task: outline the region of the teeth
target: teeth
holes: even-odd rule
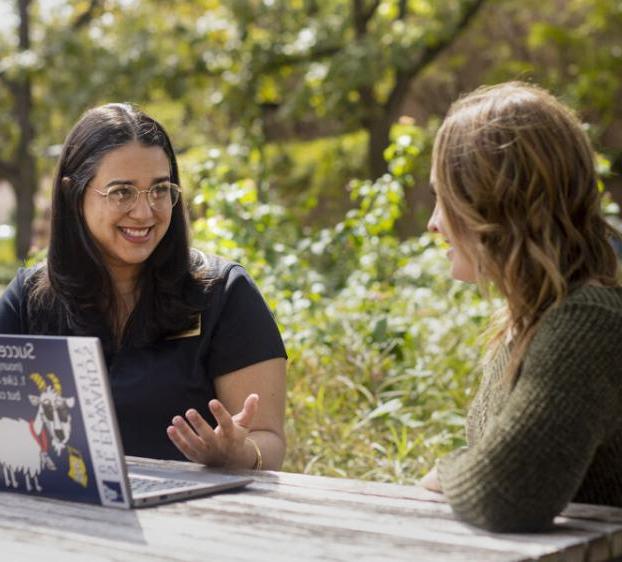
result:
[[[123,227],[121,230],[128,235],[134,237],[142,237],[146,236],[149,231],[149,228],[137,229]]]

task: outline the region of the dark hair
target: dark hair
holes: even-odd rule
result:
[[[96,174],[99,163],[106,154],[133,141],[149,147],[161,147],[169,158],[171,182],[179,184],[178,166],[170,140],[164,128],[155,120],[128,104],[112,103],[88,110],[72,129],[65,141],[59,160],[53,187],[51,233],[46,267],[35,275],[28,308],[30,329],[35,333],[68,333],[97,336],[103,340],[105,349],[114,346],[110,312],[116,303],[111,278],[99,250],[88,232],[83,216],[82,203],[86,187]],[[172,209],[171,223],[163,238],[145,263],[139,280],[140,297],[124,330],[123,339],[137,346],[149,345],[162,337],[191,327],[199,305],[189,297],[200,283],[193,271],[201,268],[198,256],[191,260],[187,223],[182,201]]]

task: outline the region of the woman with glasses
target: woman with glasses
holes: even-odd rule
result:
[[[125,454],[170,459],[186,459],[212,466],[279,469],[284,455],[285,349],[273,318],[259,292],[242,267],[218,257],[207,257],[190,249],[176,158],[168,135],[158,122],[127,104],[109,104],[87,111],[68,135],[58,164],[53,191],[51,237],[46,264],[20,270],[0,299],[0,333],[96,336],[102,341]]]
[[[443,491],[455,512],[468,522],[495,531],[535,531],[545,529],[570,501],[622,507],[622,289],[618,280],[619,266],[610,241],[617,235],[602,216],[593,151],[585,131],[577,117],[549,93],[534,86],[516,82],[478,89],[454,104],[439,131],[433,149],[431,183],[438,200],[428,228],[448,241],[452,277],[495,289],[506,302],[492,329],[481,385],[469,412],[466,429],[468,446],[443,457],[421,483],[428,488]]]

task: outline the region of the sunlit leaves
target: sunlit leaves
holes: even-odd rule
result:
[[[376,181],[353,181],[349,187],[354,206],[343,220],[321,229],[303,229],[284,206],[262,202],[256,184],[241,175],[242,168],[224,152],[213,150],[203,164],[196,167],[191,183],[196,183],[195,212],[200,209],[200,216],[194,223],[195,245],[246,264],[274,311],[282,331],[290,357],[287,425],[289,448],[286,469],[313,473],[408,482],[421,475],[438,455],[463,442],[461,422],[472,388],[476,384],[478,355],[477,336],[492,307],[471,289],[448,280],[445,253],[429,235],[401,242],[395,235],[395,223],[404,207],[401,179],[388,175]],[[416,142],[417,131],[410,138],[399,137],[392,153],[396,158]]]

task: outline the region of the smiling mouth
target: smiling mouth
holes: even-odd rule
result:
[[[125,238],[131,241],[143,241],[148,238],[153,226],[141,228],[122,227],[118,227],[124,237]]]

